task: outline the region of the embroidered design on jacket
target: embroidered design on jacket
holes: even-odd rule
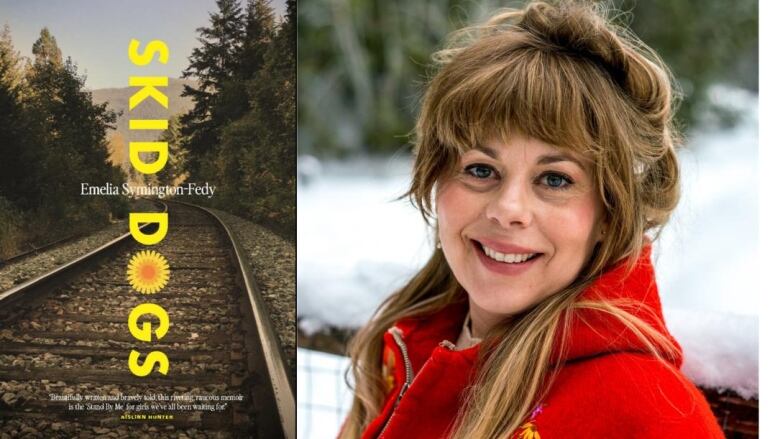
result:
[[[395,386],[395,354],[389,347],[385,347],[383,354],[382,371],[382,376],[384,381],[385,389],[387,393],[391,392]]]
[[[531,420],[521,426],[516,439],[541,439],[540,435],[535,425]]]
[[[535,418],[543,411],[543,404],[539,404],[533,411],[528,421],[522,425],[520,427],[515,433],[512,437],[512,439],[541,439],[541,437],[534,422]]]

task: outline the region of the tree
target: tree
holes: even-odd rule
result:
[[[168,161],[166,165],[161,171],[156,174],[158,178],[158,182],[163,185],[175,185],[181,177],[186,175],[185,165],[187,158],[186,151],[182,146],[184,140],[181,133],[181,128],[180,117],[174,116],[169,119],[168,127],[161,135],[159,141],[167,142],[169,150]]]
[[[0,34],[0,68],[2,68],[2,72],[0,72],[0,82],[12,89],[18,90],[22,83],[24,72],[22,66],[22,58],[19,52],[14,49],[11,34],[10,27],[6,24]]]
[[[241,63],[242,61],[241,72],[242,79],[250,79],[262,68],[270,54],[276,33],[276,26],[274,12],[268,0],[249,0],[247,5],[246,22],[246,29],[242,46]]]
[[[107,104],[93,105],[90,92],[84,89],[85,77],[79,75],[76,63],[69,57],[63,62],[61,52],[54,37],[44,28],[33,46],[35,59],[26,79],[29,91],[24,103],[28,129],[26,136],[28,154],[34,155],[34,161],[29,162],[26,168],[30,174],[28,186],[38,191],[26,199],[27,209],[37,209],[43,218],[58,218],[63,222],[70,221],[83,224],[101,222],[95,218],[94,212],[118,212],[124,209],[123,202],[108,198],[85,199],[79,196],[79,187],[82,182],[94,184],[121,184],[125,177],[120,169],[110,164],[106,132],[116,122],[116,114],[107,109]]]
[[[181,118],[181,133],[169,132],[166,139],[179,139],[187,158],[185,166],[188,179],[207,180],[220,188],[215,198],[210,201],[213,205],[274,227],[289,237],[294,236],[295,218],[295,23],[296,1],[288,1],[287,15],[280,25],[276,23],[274,12],[268,0],[248,0],[245,13],[241,13],[235,1],[218,0],[218,13],[212,14],[209,28],[199,28],[201,46],[194,50],[185,75],[199,79],[199,87],[185,90],[185,94],[193,97],[195,108]],[[216,54],[230,54],[229,58],[219,58]]]
[[[0,195],[11,201],[16,200],[24,184],[24,163],[28,157],[22,141],[21,128],[24,122],[23,110],[20,101],[20,91],[22,83],[22,73],[20,69],[21,60],[19,54],[14,48],[11,37],[10,28],[6,25],[0,35],[0,154],[3,158],[0,162]]]
[[[295,33],[296,1],[288,1],[286,16],[267,50],[260,68],[247,83],[247,88],[251,110],[241,119],[227,126],[223,132],[224,155],[227,151],[234,151],[233,165],[240,171],[239,196],[249,216],[257,220],[271,223],[288,236],[292,236],[295,225],[295,175],[296,170],[295,107],[296,92],[295,73]]]
[[[209,151],[214,151],[219,138],[218,127],[235,117],[234,111],[224,98],[235,94],[235,87],[232,83],[238,76],[242,43],[244,36],[245,17],[237,0],[217,0],[218,12],[210,14],[210,26],[198,28],[200,47],[195,48],[189,58],[189,65],[183,73],[184,78],[194,78],[198,80],[197,89],[185,84],[183,95],[192,97],[195,107],[182,117],[182,132],[188,139],[186,147],[192,153],[191,160],[192,169],[195,175],[201,175],[200,164]]]
[[[45,243],[60,235],[82,232],[105,223],[111,214],[119,216],[126,212],[126,203],[122,198],[80,197],[80,183],[101,184],[109,183],[120,184],[124,179],[123,171],[108,162],[106,130],[115,124],[116,115],[107,109],[107,104],[93,105],[91,93],[84,89],[85,77],[79,75],[76,63],[68,57],[65,61],[53,35],[45,27],[33,46],[34,62],[27,68],[22,66],[22,59],[13,47],[7,26],[0,37],[0,155],[0,224],[3,233],[0,237],[0,252],[10,254],[23,243]]]
[[[62,54],[56,42],[56,40],[49,32],[48,28],[45,27],[41,30],[39,39],[34,44],[32,50],[36,65],[43,63],[52,63],[57,66],[62,66]]]

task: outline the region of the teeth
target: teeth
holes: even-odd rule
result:
[[[494,250],[482,244],[482,247],[486,254],[491,258],[497,261],[507,263],[520,263],[524,262],[534,255],[536,253],[520,254],[505,254]]]

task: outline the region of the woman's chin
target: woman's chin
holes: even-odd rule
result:
[[[481,315],[483,319],[496,323],[526,310],[533,306],[536,302],[532,300],[520,300],[516,289],[513,294],[510,290],[494,290],[490,291],[481,291],[474,294],[469,294],[470,310],[473,317],[476,312],[478,319]]]

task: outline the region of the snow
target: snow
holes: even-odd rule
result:
[[[752,315],[757,315],[759,310],[758,261],[758,126],[755,97],[741,95],[731,91],[729,99],[745,116],[741,124],[733,130],[703,130],[692,133],[688,148],[680,152],[683,185],[681,202],[655,250],[657,275],[664,306]],[[716,94],[728,96],[729,90],[715,89]]]
[[[727,388],[733,390],[746,399],[758,396],[758,321],[756,317],[718,312],[673,308],[665,310],[665,315],[670,331],[684,348],[683,373],[698,385],[718,389]]]
[[[432,249],[421,215],[405,201],[392,201],[404,193],[409,180],[408,171],[410,163],[407,158],[385,164],[364,161],[345,164],[335,163],[327,164],[322,175],[309,185],[298,187],[298,315],[301,319],[301,330],[312,332],[325,326],[356,327],[364,324],[383,299],[412,275]]]
[[[668,325],[683,347],[685,355],[684,372],[697,384],[737,390],[744,397],[758,396],[758,318],[760,294],[758,283],[758,222],[757,175],[758,159],[757,96],[728,88],[713,88],[713,99],[727,102],[744,115],[739,124],[731,129],[704,128],[690,135],[687,149],[680,151],[683,185],[682,201],[654,249],[658,281]],[[358,327],[366,322],[384,298],[404,283],[424,262],[433,249],[430,233],[421,216],[406,200],[394,201],[406,191],[409,180],[410,159],[395,156],[391,161],[380,163],[367,160],[318,164],[308,158],[298,191],[298,314],[301,330],[311,333],[327,326]]]

